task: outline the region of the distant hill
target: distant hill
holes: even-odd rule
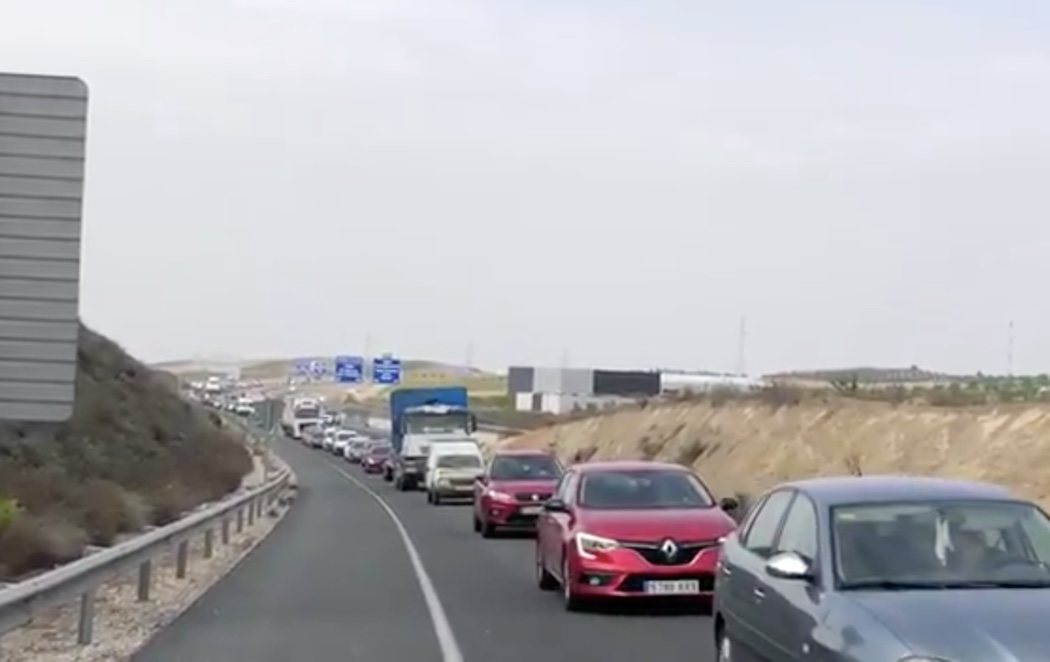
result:
[[[795,371],[776,373],[764,376],[768,379],[775,380],[789,379],[811,381],[825,381],[829,382],[856,379],[858,383],[872,384],[895,383],[911,383],[944,382],[966,379],[962,376],[924,370],[916,366],[905,368],[857,367],[836,369]]]

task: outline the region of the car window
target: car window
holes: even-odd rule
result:
[[[536,454],[538,455],[505,455],[494,458],[489,470],[491,477],[495,480],[507,481],[522,480],[552,480],[558,478],[562,473],[561,468],[553,456]]]
[[[556,488],[554,498],[569,503],[570,485],[574,480],[576,473],[571,471],[563,475],[561,480]]]
[[[756,514],[747,531],[743,543],[745,548],[765,558],[771,555],[774,542],[785,511],[793,496],[791,491],[784,490],[770,494]]]
[[[707,508],[714,505],[713,500],[696,478],[686,471],[645,469],[605,471],[588,473],[582,480],[580,502],[581,507],[593,509],[660,509]]]
[[[815,561],[817,557],[818,545],[817,516],[815,508],[811,500],[803,494],[798,494],[792,503],[784,520],[775,548],[775,552],[796,552],[811,562]]]
[[[472,455],[459,455],[447,454],[438,456],[436,464],[438,468],[477,468],[481,467],[481,460],[478,456]]]

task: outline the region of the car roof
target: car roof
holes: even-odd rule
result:
[[[553,452],[548,450],[540,449],[510,448],[496,449],[493,454],[495,456],[554,456]]]
[[[842,504],[869,503],[880,503],[908,501],[971,500],[1012,500],[1016,498],[1009,491],[1001,486],[980,482],[941,478],[895,475],[880,475],[876,476],[860,476],[815,478],[785,483],[778,487],[799,489],[817,502],[829,506]]]
[[[597,473],[613,471],[643,471],[650,470],[691,472],[688,468],[678,464],[651,461],[631,460],[611,460],[574,464],[571,469],[582,474]]]

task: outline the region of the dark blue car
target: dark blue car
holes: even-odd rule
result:
[[[1050,658],[1050,518],[1036,505],[1015,498],[998,486],[930,478],[894,477],[851,477],[807,480],[778,486],[761,497],[738,530],[725,539],[716,580],[714,604],[715,639],[721,662],[810,660],[825,662],[1047,662]]]

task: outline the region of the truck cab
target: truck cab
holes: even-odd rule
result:
[[[469,439],[476,429],[476,419],[467,406],[467,393],[464,387],[445,387],[441,388],[405,388],[391,392],[391,443],[394,452],[391,470],[392,478],[396,488],[402,491],[416,489],[425,483],[428,456],[433,446],[454,439],[461,441],[465,438]]]

